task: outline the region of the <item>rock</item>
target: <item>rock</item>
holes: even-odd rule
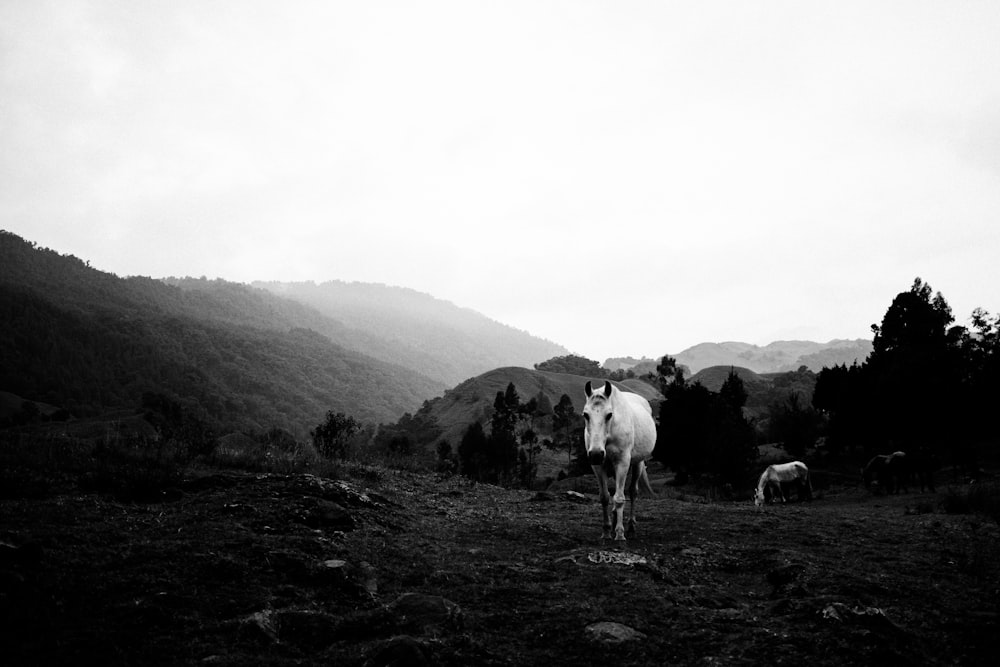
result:
[[[330,529],[344,531],[352,531],[356,526],[356,522],[352,514],[342,506],[332,501],[317,499],[315,506],[306,511],[300,518],[302,523],[314,529]]]
[[[351,578],[350,568],[347,561],[340,559],[328,559],[319,563],[316,568],[316,575],[317,579],[320,584],[337,588],[341,588],[350,582]]]
[[[790,563],[771,570],[766,576],[768,582],[773,586],[778,587],[786,585],[796,581],[804,570],[804,566],[799,564]]]
[[[357,579],[362,588],[370,595],[374,597],[378,595],[378,583],[377,574],[375,568],[365,561],[361,561],[358,565],[357,570]]]
[[[311,576],[310,563],[305,557],[297,553],[289,551],[272,551],[265,556],[266,562],[273,571],[279,574],[289,581],[295,583],[308,583]]]
[[[311,610],[284,610],[273,613],[281,641],[290,644],[311,650],[324,649],[337,640],[338,620],[330,614]]]
[[[645,639],[646,635],[628,626],[614,622],[603,621],[589,625],[585,628],[585,632],[590,639],[605,644],[620,644],[625,642]]]
[[[552,492],[556,492],[568,490],[594,494],[598,493],[598,484],[595,475],[590,474],[580,476],[568,477],[561,480],[554,481],[548,486],[547,491]]]
[[[906,634],[903,629],[887,617],[881,608],[859,606],[851,607],[841,602],[834,602],[825,607],[821,612],[822,618],[850,625],[858,626],[867,630],[893,634]]]
[[[237,633],[239,639],[243,642],[266,645],[277,643],[278,639],[278,634],[271,609],[252,614],[240,620]]]
[[[429,632],[436,633],[446,630],[461,630],[464,623],[463,614],[459,606],[444,597],[411,592],[405,593],[388,605],[388,610],[393,617],[399,630],[410,631],[421,633]]]
[[[364,667],[419,667],[433,664],[429,658],[429,651],[421,642],[410,636],[402,635],[390,639],[373,650],[371,655],[364,663]]]
[[[366,562],[362,561],[355,565],[341,559],[328,559],[318,563],[314,569],[314,580],[321,585],[345,591],[350,591],[367,594],[373,597],[378,594],[378,583],[375,569]]]

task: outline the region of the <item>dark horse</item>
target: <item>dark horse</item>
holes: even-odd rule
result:
[[[874,456],[861,470],[862,479],[867,489],[875,491],[881,490],[888,494],[897,493],[901,490],[908,491],[909,469],[909,464],[906,454],[900,450],[891,454]]]
[[[911,483],[915,477],[921,491],[928,490],[932,492],[935,490],[933,478],[934,466],[932,457],[924,452],[908,454],[902,451],[897,451],[891,454],[874,456],[862,470],[862,478],[865,485],[869,490],[881,491],[890,494],[908,491]]]

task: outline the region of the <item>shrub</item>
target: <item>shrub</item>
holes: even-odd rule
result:
[[[1000,523],[1000,485],[996,482],[986,482],[961,486],[951,486],[947,488],[941,499],[941,505],[944,512],[950,514],[969,514],[976,513],[992,518],[995,522]]]
[[[90,471],[83,475],[79,482],[80,489],[85,492],[113,494],[118,500],[137,502],[154,502],[166,498],[169,491],[178,487],[182,476],[182,461],[187,455],[186,446],[172,441],[151,443],[141,438],[121,438],[110,435],[95,446],[92,453],[93,461]]]

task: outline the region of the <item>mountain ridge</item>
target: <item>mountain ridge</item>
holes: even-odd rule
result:
[[[794,371],[803,365],[814,372],[819,372],[824,367],[844,364],[863,363],[872,350],[872,341],[867,339],[832,339],[825,343],[801,340],[790,340],[774,341],[763,346],[739,341],[709,342],[699,343],[670,356],[674,358],[679,366],[685,366],[692,375],[706,368],[717,366],[734,366],[743,367],[756,373],[768,373]],[[608,358],[603,365],[610,370],[632,370],[638,375],[654,371],[659,359],[636,359],[629,357]]]
[[[255,282],[251,284],[310,307],[344,324],[341,342],[348,348],[361,350],[385,360],[407,366],[451,386],[494,368],[514,365],[529,368],[534,364],[568,352],[563,346],[494,320],[475,311],[409,288],[372,283],[336,281],[322,282]]]

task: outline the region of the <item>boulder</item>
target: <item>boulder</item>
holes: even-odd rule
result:
[[[301,522],[311,528],[318,529],[327,529],[343,531],[352,531],[356,526],[356,522],[352,514],[340,504],[327,500],[317,499],[314,505],[305,511],[300,517]]]
[[[390,639],[374,648],[369,657],[364,663],[364,667],[401,667],[406,666],[419,667],[432,664],[427,647],[415,638],[407,635],[402,635]]]
[[[459,606],[444,597],[411,592],[405,593],[389,604],[387,609],[394,619],[396,627],[400,630],[421,633],[429,632],[434,634],[450,630],[461,630],[464,623],[463,614]]]
[[[274,615],[280,639],[283,642],[309,650],[319,650],[325,648],[338,639],[338,619],[331,615],[320,611],[287,609],[276,612]]]
[[[605,644],[620,644],[625,642],[645,639],[647,635],[630,627],[616,622],[603,621],[587,625],[584,631],[590,640]]]

